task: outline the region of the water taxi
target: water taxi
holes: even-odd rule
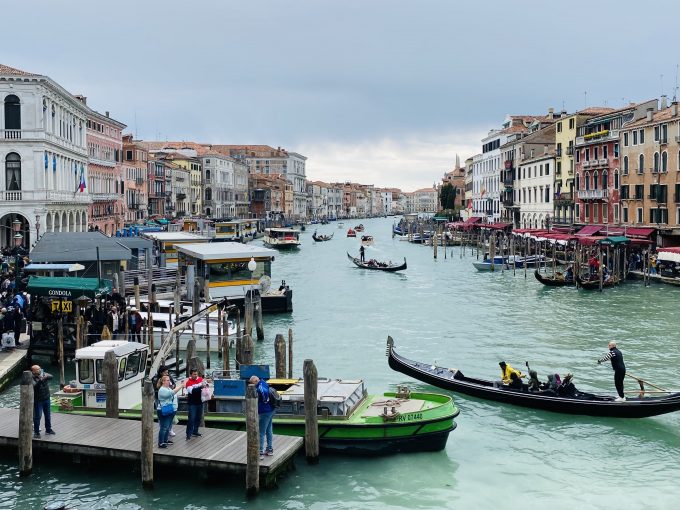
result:
[[[231,303],[243,308],[246,292],[260,292],[263,313],[292,312],[292,289],[283,282],[277,289],[271,288],[271,266],[278,252],[267,248],[237,243],[200,243],[176,245],[180,267],[186,270],[188,285],[194,285],[189,281],[193,278],[197,280],[201,289],[205,289],[207,284],[208,293],[205,297],[205,301],[213,301],[227,297]],[[250,261],[254,263],[254,271],[248,268]]]
[[[281,249],[298,248],[300,245],[300,239],[299,241],[300,231],[290,228],[269,228],[265,230],[263,241],[265,245],[274,248]]]
[[[215,230],[214,241],[248,242],[258,237],[260,230],[260,220],[252,219],[238,219],[234,220],[216,220],[214,226]]]
[[[146,232],[141,235],[153,242],[154,252],[154,264],[159,267],[176,268],[178,265],[178,258],[176,246],[184,244],[207,243],[211,240],[210,236],[197,234],[189,232],[177,231],[179,232]]]
[[[405,387],[399,387],[398,391],[369,396],[361,379],[338,379],[318,378],[317,406],[320,448],[328,450],[335,450],[351,454],[388,454],[402,452],[438,451],[444,449],[449,435],[456,427],[454,419],[460,412],[449,395],[429,393],[412,393]],[[141,419],[141,381],[144,376],[149,346],[132,342],[117,342],[105,341],[76,351],[76,378],[71,384],[52,396],[52,406],[55,412],[97,416],[106,415],[106,392],[102,377],[104,353],[113,348],[119,370],[119,405],[121,418]],[[245,392],[250,374],[262,375],[279,393],[282,401],[274,417],[274,430],[279,434],[303,437],[305,428],[304,399],[304,383],[298,379],[270,379],[267,365],[242,365],[237,372],[216,371],[212,373],[214,395],[206,404],[204,419],[206,427],[245,430]],[[187,402],[182,390],[179,394],[178,418],[180,423],[187,422]]]

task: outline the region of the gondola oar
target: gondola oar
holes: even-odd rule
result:
[[[625,375],[638,381],[640,388],[643,392],[645,391],[644,387],[644,383],[654,388],[663,392],[672,393],[671,391],[664,390],[664,389],[650,383],[644,380],[632,375],[628,373],[625,374]]]

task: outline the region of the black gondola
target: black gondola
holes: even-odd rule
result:
[[[559,287],[566,286],[573,286],[575,281],[569,280],[562,278],[563,279],[541,275],[538,270],[535,270],[534,275],[537,280],[541,283],[547,286]]]
[[[641,418],[655,416],[680,410],[680,392],[670,393],[666,396],[629,398],[625,401],[619,402],[613,397],[578,392],[576,397],[559,396],[552,394],[528,392],[524,389],[513,389],[490,381],[466,377],[458,370],[435,366],[406,359],[395,352],[393,338],[387,337],[387,355],[390,368],[437,387],[479,398],[520,406],[567,414],[598,416],[616,418]]]
[[[316,230],[312,236],[312,237],[315,242],[321,242],[330,241],[333,237],[334,233],[329,236],[325,235],[317,236]]]
[[[347,253],[348,258],[357,266],[364,269],[374,270],[378,270],[390,272],[394,272],[407,269],[407,263],[405,257],[403,264],[398,265],[394,264],[377,265],[372,265],[366,262],[362,262],[359,258],[354,257]]]
[[[592,280],[585,280],[577,275],[576,278],[579,286],[585,290],[599,290],[599,278]],[[613,277],[608,280],[603,280],[602,286],[603,288],[612,287],[618,283],[618,279],[615,277]]]

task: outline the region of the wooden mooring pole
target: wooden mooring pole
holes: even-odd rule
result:
[[[318,373],[312,359],[305,359],[303,366],[304,390],[305,426],[305,453],[308,464],[317,464],[319,460],[319,438],[317,408],[317,395]]]
[[[142,409],[141,432],[141,465],[142,483],[143,487],[148,488],[153,487],[154,478],[153,463],[153,451],[154,441],[153,437],[154,419],[153,415],[154,407],[154,390],[151,381],[147,379],[144,382],[143,388]]]
[[[103,365],[103,379],[106,389],[106,418],[119,418],[119,399],[118,376],[117,363],[115,354],[113,350],[109,350],[105,353]]]
[[[20,399],[19,422],[18,445],[19,469],[19,473],[21,477],[27,476],[31,474],[33,461],[32,450],[32,435],[34,404],[33,376],[31,370],[27,370],[22,373],[20,388]]]
[[[258,292],[257,298],[254,304],[255,324],[256,328],[257,340],[260,341],[264,340],[265,337],[264,332],[262,312],[262,299],[260,294]]]
[[[288,378],[291,379],[293,378],[293,332],[292,328],[289,328],[288,333]]]
[[[246,460],[246,492],[248,496],[255,496],[259,491],[259,427],[258,404],[256,385],[249,384],[246,391],[246,400],[245,404],[246,410],[247,455]]]
[[[65,386],[65,365],[64,344],[63,321],[63,314],[60,310],[59,314],[59,318],[57,324],[58,347],[59,367],[60,372],[59,379],[60,389],[63,389]],[[61,305],[61,299],[60,302]]]
[[[227,372],[230,368],[230,353],[229,355],[230,348],[228,314],[224,314],[223,319],[222,317],[223,322],[222,331],[223,331],[222,352],[222,356],[223,370]]]
[[[278,379],[285,378],[286,374],[286,349],[285,340],[282,334],[277,334],[275,338],[275,377]]]
[[[139,279],[138,277],[134,277],[134,290],[135,306],[139,312],[140,309],[141,311],[141,301],[140,294]]]

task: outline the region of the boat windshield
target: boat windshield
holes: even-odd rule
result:
[[[210,279],[210,283],[222,282],[251,280],[251,274],[247,266],[249,261],[240,261],[236,262],[221,262],[208,264]],[[259,280],[263,275],[271,276],[271,261],[267,260],[265,261],[256,261],[256,268],[252,275],[252,280]]]

